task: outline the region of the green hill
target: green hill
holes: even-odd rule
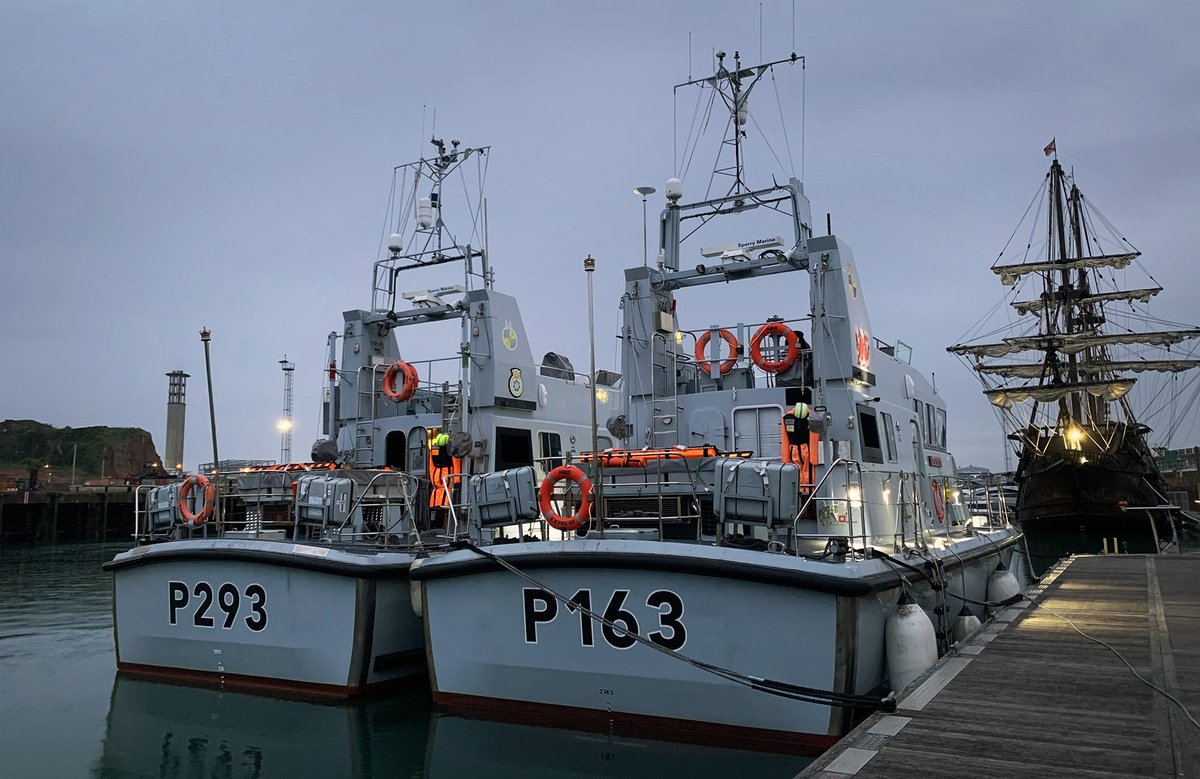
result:
[[[69,474],[74,454],[76,458],[76,475],[79,480],[104,476],[126,478],[141,472],[146,465],[160,461],[150,433],[140,428],[89,427],[81,428],[57,428],[32,420],[4,420],[0,425],[0,469],[25,471],[49,466],[57,474]]]

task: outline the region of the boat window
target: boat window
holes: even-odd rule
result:
[[[539,464],[547,472],[563,464],[560,433],[554,432],[539,432]]]
[[[883,454],[876,413],[873,408],[861,404],[857,407],[862,457],[864,462],[883,463]]]
[[[496,427],[496,470],[502,470],[534,464],[531,430]]]
[[[927,446],[944,450],[946,446],[946,411],[931,404],[926,404],[924,418],[924,441]]]
[[[896,433],[893,424],[891,414],[887,412],[880,412],[879,417],[884,433],[883,438],[886,445],[886,457],[889,462],[897,462],[897,450]]]

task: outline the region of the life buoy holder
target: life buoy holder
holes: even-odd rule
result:
[[[196,529],[202,526],[212,513],[215,505],[215,490],[208,478],[202,474],[194,474],[185,480],[179,492],[177,506],[186,526],[192,529]],[[188,504],[188,499],[195,486],[202,488],[204,499],[200,512],[193,513]]]
[[[932,506],[937,519],[940,523],[944,520],[945,510],[945,497],[940,488],[937,480],[931,480],[931,488]]]
[[[750,343],[750,355],[753,363],[767,373],[772,374],[784,371],[792,367],[800,356],[799,338],[795,331],[781,321],[772,321],[764,324],[753,336]],[[774,335],[784,338],[786,346],[786,353],[779,360],[767,360],[762,353],[762,344],[766,337]]]
[[[728,329],[720,328],[718,334],[729,346],[729,356],[717,366],[720,375],[726,375],[737,363],[739,345],[735,336]],[[707,330],[697,338],[694,351],[694,357],[700,368],[711,376],[713,366],[705,355],[706,349],[711,340],[712,330]]]
[[[390,366],[384,374],[382,392],[386,398],[395,402],[401,402],[409,400],[415,393],[418,383],[418,375],[415,366],[403,361],[398,360]],[[403,382],[398,390],[396,385],[398,375],[403,375]]]
[[[574,531],[586,525],[590,517],[592,484],[586,474],[579,468],[573,465],[562,465],[553,469],[541,483],[539,491],[539,509],[544,519],[554,528],[565,531]],[[581,494],[580,506],[574,515],[564,518],[554,511],[551,502],[551,493],[555,484],[564,479],[569,479],[577,485]]]

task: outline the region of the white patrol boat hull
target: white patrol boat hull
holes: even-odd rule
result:
[[[260,540],[193,539],[142,546],[119,555],[104,566],[114,574],[113,617],[118,670],[130,674],[235,688],[262,689],[325,697],[348,697],[372,687],[423,672],[423,637],[421,625],[412,610],[408,574],[413,554],[390,552],[349,552],[324,546]]]
[[[776,696],[704,671],[683,659],[642,645],[555,600],[549,589],[615,622],[634,618],[639,634],[684,656],[743,674],[805,687],[851,694],[886,693],[884,625],[896,606],[903,573],[928,612],[934,607],[933,592],[921,576],[880,559],[842,563],[815,562],[794,556],[682,543],[589,539],[492,547],[488,551],[537,580],[540,588],[470,549],[419,562],[411,574],[421,587],[433,701],[457,713],[625,735],[801,754],[824,751],[851,727],[853,711]],[[956,556],[942,550],[949,593],[985,602],[988,577],[1001,556],[1007,561],[1018,535],[1009,530],[955,543]]]

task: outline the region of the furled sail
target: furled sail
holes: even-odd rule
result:
[[[1074,393],[1085,392],[1090,395],[1111,402],[1119,399],[1127,394],[1135,383],[1135,379],[1122,379],[1117,381],[1097,382],[1080,382],[1065,384],[990,389],[984,392],[993,404],[1002,408],[1009,408],[1016,404],[1032,399],[1044,403],[1056,402]]]
[[[1118,361],[1096,362],[1078,365],[1078,369],[1081,373],[1090,374],[1098,374],[1106,372],[1142,372],[1147,371],[1170,372],[1179,372],[1192,369],[1200,366],[1200,359],[1179,359],[1175,360]]]
[[[1122,269],[1126,267],[1141,254],[1136,252],[1095,256],[1061,260],[1052,260],[996,266],[992,268],[993,272],[1000,276],[1003,285],[1012,286],[1023,276],[1031,273],[1107,267]]]
[[[1047,371],[1045,363],[1021,364],[991,364],[981,363],[974,366],[976,371],[999,376],[1006,378],[1037,379],[1043,377]]]
[[[1121,290],[1088,295],[1078,298],[1076,304],[1082,306],[1114,301],[1135,301],[1146,302],[1153,296],[1162,291],[1160,287],[1129,290]],[[1041,311],[1046,305],[1045,295],[1041,298],[1033,300],[1014,301],[1010,304],[1021,315]]]
[[[1053,350],[1068,355],[1077,354],[1091,347],[1120,344],[1129,345],[1139,344],[1166,347],[1188,339],[1200,337],[1200,329],[1130,333],[1094,333],[1086,332],[1066,334],[1007,337],[1002,342],[994,344],[960,345],[952,346],[947,350],[954,354],[997,358],[1027,350],[1042,351]]]
[[[1179,372],[1200,367],[1200,359],[1179,359],[1171,360],[1092,361],[1077,366],[1078,372],[1089,375],[1097,375],[1108,373],[1156,371],[1161,372]],[[993,363],[979,363],[973,367],[978,372],[1007,378],[1026,379],[1037,379],[1050,375],[1044,363],[1001,364]]]

